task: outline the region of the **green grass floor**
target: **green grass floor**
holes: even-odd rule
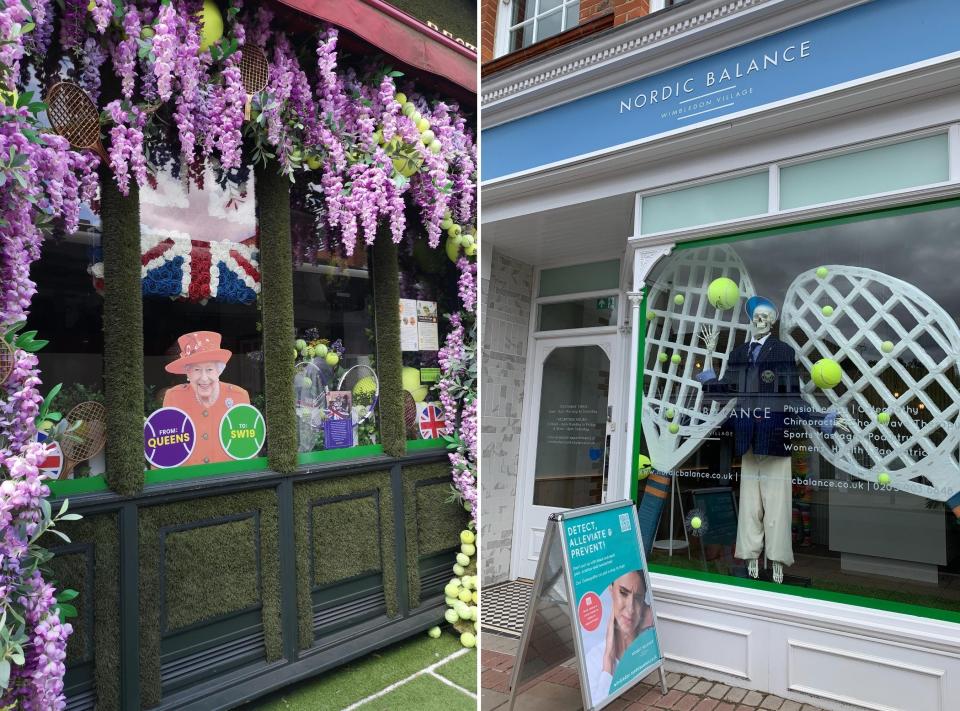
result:
[[[243,707],[243,711],[338,711],[355,706],[361,711],[400,711],[407,708],[422,711],[472,711],[476,710],[477,672],[476,650],[470,650],[444,662],[462,649],[456,636],[446,631],[438,640],[423,634],[366,656],[311,679],[284,689]],[[446,683],[443,678],[474,695],[472,696]],[[375,696],[392,685],[398,685],[384,694]],[[437,664],[433,671],[424,671]]]

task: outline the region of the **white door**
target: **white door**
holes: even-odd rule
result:
[[[534,578],[548,514],[624,497],[618,473],[623,465],[618,454],[618,432],[624,431],[617,412],[620,370],[617,361],[617,333],[602,335],[545,337],[535,340],[532,398],[528,399],[524,421],[526,435],[521,454],[512,571],[513,577]]]

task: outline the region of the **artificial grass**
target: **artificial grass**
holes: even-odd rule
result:
[[[123,496],[135,495],[144,488],[143,432],[144,390],[144,353],[139,193],[136,181],[131,181],[128,197],[119,192],[109,167],[104,167],[100,175],[102,238],[104,277],[103,326],[104,334],[103,371],[107,438],[105,443],[106,479],[111,489]]]
[[[477,689],[477,678],[478,674],[477,657],[475,650],[469,652],[454,659],[437,668],[435,672],[463,688],[476,693]]]
[[[477,700],[428,675],[423,675],[406,683],[383,696],[364,704],[360,708],[364,711],[397,711],[401,709],[417,709],[417,711],[476,711]]]
[[[437,639],[431,639],[425,634],[401,642],[332,670],[320,676],[285,689],[242,708],[247,711],[338,711],[391,685],[398,682],[454,653],[461,647],[457,638],[448,632]],[[476,708],[476,702],[460,693],[465,702],[463,706],[452,707],[450,711]],[[404,708],[424,709],[425,698],[412,705],[391,707],[393,711]]]
[[[265,165],[258,163],[255,172],[255,189],[260,235],[261,294],[267,430],[269,463],[273,470],[286,473],[294,471],[297,466],[298,439],[293,384],[295,362],[292,356],[294,327],[293,271],[290,227],[290,182],[288,177],[281,174],[279,164],[271,158]]]
[[[404,392],[402,384],[402,356],[400,340],[399,296],[399,274],[398,251],[389,234],[381,232],[372,250],[376,344],[377,353],[376,358],[380,390],[379,396],[380,434],[385,453],[393,457],[402,457],[406,452],[406,427],[404,417]]]
[[[361,495],[352,498],[325,503],[316,502],[311,511],[311,529],[313,537],[313,565],[312,578],[314,586],[323,586],[342,580],[378,572],[383,569],[381,520],[378,497],[373,494]]]

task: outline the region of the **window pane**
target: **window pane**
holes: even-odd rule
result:
[[[941,135],[850,153],[802,164],[783,167],[780,172],[781,209],[787,209],[931,184],[948,180],[949,175],[947,134]]]
[[[240,185],[226,181],[226,188],[219,187],[216,174],[209,166],[199,183],[168,171],[158,172],[155,186],[141,189],[142,248],[145,256],[144,297],[144,347],[145,405],[148,467],[162,468],[248,459],[266,454],[261,339],[257,298],[259,271],[252,175]],[[170,447],[162,445],[167,434],[182,440],[187,431],[194,446]],[[156,413],[162,408],[177,408],[190,422],[172,412]],[[150,446],[153,434],[160,446]]]
[[[538,42],[557,34],[562,30],[562,11],[558,10],[550,14],[538,17],[537,31],[535,41]]]
[[[536,14],[536,0],[514,0],[511,25],[514,25],[525,20],[531,19]]]
[[[768,172],[755,174],[711,183],[646,197],[642,201],[641,232],[645,234],[685,228],[766,213],[768,209],[769,181]]]
[[[807,228],[771,236],[678,249],[659,265],[648,286],[648,319],[643,362],[642,437],[654,468],[677,477],[683,508],[672,520],[663,512],[655,539],[676,541],[685,548],[684,522],[697,510],[705,525],[695,536],[688,531],[692,557],[655,549],[652,561],[700,568],[741,578],[748,575],[746,561],[765,557],[785,564],[785,584],[960,611],[960,559],[950,553],[960,544],[960,479],[957,475],[956,431],[960,424],[960,368],[955,357],[960,343],[960,294],[954,272],[960,256],[960,207],[952,206]],[[751,296],[768,298],[775,310],[772,330],[751,325],[745,308]],[[738,285],[727,301],[714,281],[729,278]],[[715,346],[708,347],[702,327],[719,331]],[[641,504],[650,507],[656,496],[646,493]],[[836,414],[844,421],[843,429],[831,425]],[[754,350],[754,335],[767,339]],[[770,580],[772,565],[759,573]]]
[[[531,44],[533,40],[533,21],[531,21],[521,27],[516,29],[511,32],[510,45],[510,51],[516,51]]]
[[[552,304],[543,304],[539,306],[537,330],[541,331],[616,325],[617,321],[617,298],[613,296],[592,298]]]
[[[563,0],[539,0],[539,6],[538,10],[540,14],[545,13],[558,7],[562,4]]]
[[[619,288],[620,270],[620,261],[615,259],[606,261],[542,270],[540,274],[538,295],[542,297],[561,295],[569,293],[593,291]]]
[[[579,24],[579,0],[577,1],[566,5],[566,18],[564,24],[564,30],[565,30],[575,27]]]

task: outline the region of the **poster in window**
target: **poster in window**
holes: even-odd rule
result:
[[[423,351],[437,351],[439,347],[438,316],[437,301],[423,301],[417,300],[416,305],[416,314],[418,350]]]
[[[345,448],[353,446],[352,395],[351,391],[330,391],[327,395],[327,416],[324,422],[324,443],[325,449]]]
[[[401,350],[404,351],[419,351],[417,308],[417,301],[413,299],[400,298],[400,318],[401,326],[400,330]]]

